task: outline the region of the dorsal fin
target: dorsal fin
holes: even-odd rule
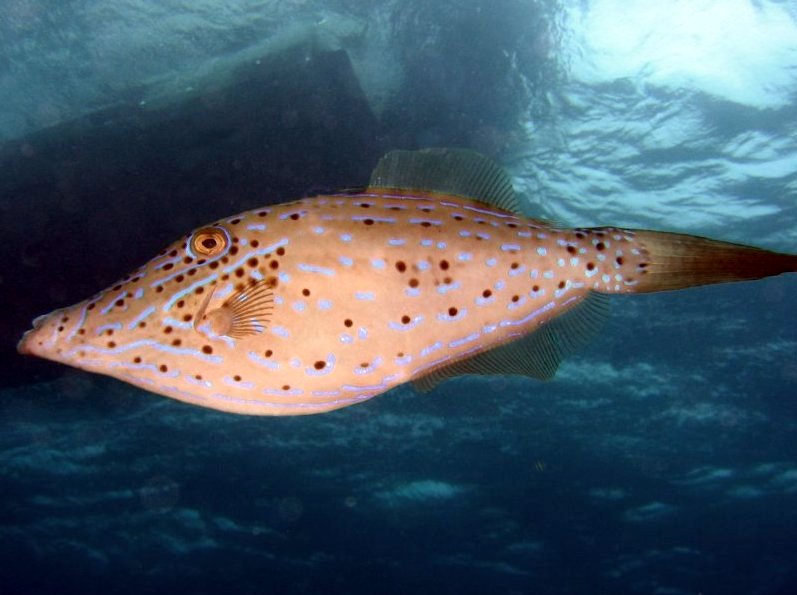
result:
[[[584,300],[569,311],[522,338],[449,365],[443,366],[413,381],[414,388],[422,392],[427,392],[442,382],[453,377],[472,374],[479,375],[493,375],[497,374],[522,375],[546,381],[553,377],[559,365],[564,358],[582,347],[597,334],[608,314],[608,299],[604,295],[590,292]]]
[[[518,215],[523,215],[513,187],[509,178],[499,166],[485,156],[470,150],[431,148],[414,151],[400,150],[392,151],[383,156],[372,173],[369,184],[370,188],[432,191],[474,199],[484,203]]]

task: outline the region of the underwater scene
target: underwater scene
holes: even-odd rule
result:
[[[785,595],[797,592],[797,324],[797,86],[797,2],[768,0],[370,0],[3,0],[0,22],[0,424],[0,594],[196,594]]]

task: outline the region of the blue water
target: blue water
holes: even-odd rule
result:
[[[613,301],[613,316],[597,340],[564,363],[551,383],[513,377],[458,378],[422,395],[405,386],[359,406],[308,418],[245,418],[190,407],[102,377],[21,358],[12,349],[33,316],[84,297],[123,275],[187,229],[223,214],[325,188],[362,184],[378,156],[388,148],[442,145],[471,147],[503,163],[523,197],[541,216],[576,225],[612,224],[691,232],[797,253],[797,3],[744,1],[424,2],[92,1],[5,0],[0,30],[0,210],[6,239],[0,276],[4,352],[0,368],[0,593],[344,593],[768,595],[797,593],[797,326],[793,320],[797,276]],[[288,51],[288,71],[230,91],[237,68],[254,68]]]

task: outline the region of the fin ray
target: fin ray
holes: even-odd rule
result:
[[[635,293],[657,292],[713,284],[759,279],[788,272],[797,272],[797,256],[768,251],[754,247],[683,234],[642,230],[631,230],[646,260],[638,285],[634,289]]]
[[[273,308],[273,300],[272,283],[270,279],[263,279],[232,294],[221,307],[227,309],[232,315],[231,327],[227,335],[233,338],[239,338],[264,332],[268,327]]]
[[[428,392],[442,382],[450,378],[465,375],[490,375],[497,374],[520,375],[542,380],[551,380],[563,359],[581,348],[597,335],[608,315],[608,296],[590,292],[578,305],[534,331],[519,339],[451,364],[442,366],[413,381],[414,387],[421,392]]]
[[[511,182],[502,168],[486,157],[473,151],[461,149],[449,149],[432,148],[414,151],[400,150],[392,151],[383,156],[373,171],[369,183],[369,188],[380,189],[393,188],[397,189],[430,191],[456,195],[474,199],[494,207],[519,215],[524,215]]]

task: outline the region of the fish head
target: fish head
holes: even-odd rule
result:
[[[179,369],[197,378],[197,391],[201,392],[202,367],[219,356],[217,351],[231,341],[262,332],[267,324],[270,306],[270,285],[276,277],[267,278],[259,271],[268,270],[269,260],[245,255],[242,246],[256,244],[247,237],[243,222],[247,214],[198,228],[167,247],[147,263],[108,288],[76,304],[36,318],[18,344],[18,351],[93,372],[110,375],[152,391],[167,394]]]

